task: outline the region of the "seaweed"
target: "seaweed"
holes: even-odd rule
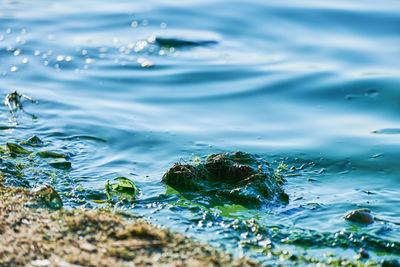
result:
[[[138,193],[138,190],[134,183],[129,179],[124,177],[117,177],[113,179],[118,181],[119,182],[111,184],[108,180],[106,183],[105,188],[105,192],[107,197],[109,201],[113,202],[112,196],[116,196],[117,197],[121,200],[123,199],[127,199],[129,201],[133,201]]]
[[[238,151],[233,153],[228,153],[214,154],[210,155],[203,161],[191,164],[187,163],[175,163],[164,175],[162,180],[171,187],[181,192],[196,192],[205,195],[215,196],[220,197],[222,201],[227,200],[231,202],[248,206],[264,204],[283,204],[288,203],[289,198],[282,188],[285,179],[271,168],[269,163],[262,159],[254,155]]]

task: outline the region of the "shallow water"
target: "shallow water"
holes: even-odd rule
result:
[[[332,233],[345,229],[362,233],[374,233],[384,240],[400,242],[400,169],[398,162],[400,152],[400,82],[400,3],[384,0],[379,6],[373,1],[312,1],[307,3],[272,1],[148,1],[141,3],[120,0],[109,3],[105,1],[8,1],[0,0],[0,86],[3,97],[15,89],[40,101],[38,105],[23,102],[26,113],[16,112],[17,126],[5,106],[1,107],[1,143],[22,141],[33,135],[39,136],[46,145],[45,149],[69,155],[72,168],[66,171],[50,168],[45,160],[37,160],[35,170],[25,171],[24,178],[31,187],[44,182],[51,183],[60,192],[67,207],[106,205],[93,203],[90,199],[105,199],[104,189],[106,181],[121,176],[131,178],[141,190],[137,203],[120,206],[135,214],[142,215],[157,223],[225,248],[239,255],[252,255],[266,262],[270,261],[264,254],[240,248],[238,244],[247,238],[245,232],[222,226],[235,219],[246,220],[253,218],[263,227],[282,225],[291,229],[308,229]],[[160,177],[175,162],[213,153],[237,150],[258,154],[276,165],[282,160],[289,166],[305,166],[301,176],[289,177],[285,189],[291,200],[288,206],[248,210],[238,206],[213,206],[184,201],[167,190]],[[343,221],[342,217],[348,210],[368,207],[379,220],[371,226],[358,228]],[[337,256],[353,259],[354,250],[332,249]],[[318,258],[329,249],[307,251]],[[299,246],[283,246],[291,252],[303,251]],[[374,261],[391,255],[370,254]],[[7,180],[11,184],[22,184],[14,178]]]

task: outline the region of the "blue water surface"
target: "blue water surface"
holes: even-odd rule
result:
[[[70,171],[54,170],[44,162],[37,163],[43,172],[25,172],[26,186],[33,187],[44,182],[50,183],[62,194],[65,206],[95,208],[103,205],[89,200],[105,198],[104,189],[107,180],[122,176],[132,179],[140,189],[137,202],[131,205],[121,204],[120,208],[238,255],[250,255],[266,263],[270,261],[265,254],[252,251],[239,246],[246,238],[246,231],[227,230],[223,222],[255,218],[261,227],[280,226],[334,233],[345,229],[377,234],[387,242],[400,242],[400,28],[400,2],[396,1],[236,1],[180,0],[154,1],[0,0],[0,90],[3,97],[15,90],[39,101],[38,105],[24,101],[25,113],[16,111],[17,126],[6,105],[0,107],[1,143],[22,141],[35,134],[44,141],[47,150],[67,154],[72,165]],[[287,206],[270,209],[248,209],[233,206],[205,207],[198,205],[180,205],[182,200],[161,182],[162,175],[174,162],[202,157],[214,153],[239,150],[257,154],[276,165],[283,161],[290,166],[305,166],[300,175],[288,178],[285,188],[291,199]],[[379,221],[370,226],[356,229],[341,218],[347,211],[367,207]],[[331,249],[339,257],[354,259],[355,250]],[[310,249],[306,252],[321,259],[328,250]],[[300,253],[307,250],[294,246],[286,246],[287,250]],[[370,254],[372,260],[399,256]]]

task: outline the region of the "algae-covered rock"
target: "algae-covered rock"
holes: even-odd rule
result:
[[[60,209],[64,206],[63,205],[62,201],[59,195],[51,186],[47,184],[44,184],[32,190],[33,192],[37,194],[45,201],[46,205],[53,209]]]
[[[42,158],[67,158],[67,156],[66,155],[53,152],[47,151],[41,151],[36,153]]]
[[[61,161],[57,161],[49,162],[48,164],[57,169],[66,170],[67,170],[71,169],[72,165],[71,166],[71,162],[63,160],[59,160]]]
[[[198,163],[190,164],[175,163],[164,175],[162,179],[165,183],[177,190],[186,191],[191,191],[218,196],[227,199],[232,202],[247,205],[256,205],[264,203],[273,203],[274,201],[288,203],[288,195],[284,192],[282,187],[285,181],[281,176],[276,174],[268,162],[254,155],[238,151],[233,153],[210,154],[205,160]]]
[[[17,144],[13,143],[6,143],[6,148],[9,153],[14,154],[30,154],[30,152],[24,148]]]
[[[34,147],[39,147],[43,145],[43,141],[40,138],[35,135],[33,136],[32,136],[25,141],[24,141],[19,144],[24,145],[28,145]]]

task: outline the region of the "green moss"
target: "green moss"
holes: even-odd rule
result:
[[[38,147],[43,145],[43,141],[38,137],[35,135],[31,137],[25,141],[24,141],[19,144],[24,145],[28,145],[34,147]]]
[[[30,152],[21,146],[17,144],[13,143],[6,143],[6,148],[9,153],[18,155],[21,154],[29,154],[32,152]]]
[[[53,162],[49,162],[48,164],[57,169],[66,170],[67,170],[71,169],[72,165],[71,166],[71,162],[67,161],[55,161]]]
[[[204,161],[196,162],[192,164],[187,164],[175,163],[164,175],[162,180],[167,184],[179,191],[184,192],[191,191],[214,197],[220,197],[222,202],[225,199],[233,203],[237,203],[245,205],[251,205],[287,203],[289,199],[288,195],[284,192],[282,186],[286,180],[281,175],[277,175],[267,162],[262,159],[250,154],[238,151],[234,153],[225,153],[209,155]]]
[[[38,155],[42,158],[67,158],[67,156],[66,155],[53,152],[47,151],[40,151],[42,152],[37,152]]]

